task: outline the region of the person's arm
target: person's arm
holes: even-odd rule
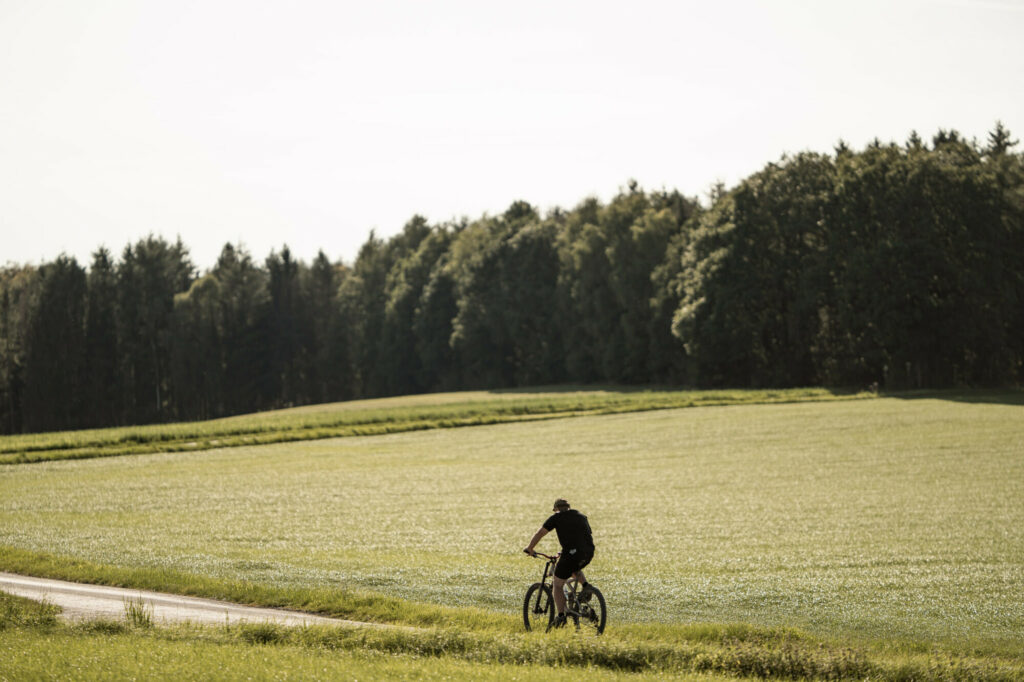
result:
[[[542,526],[534,535],[527,546],[523,551],[532,556],[535,556],[534,546],[550,531]]]

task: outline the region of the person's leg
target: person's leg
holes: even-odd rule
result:
[[[563,615],[566,610],[566,601],[564,593],[564,585],[566,580],[555,576],[552,579],[552,588],[556,609],[556,613],[559,615]]]
[[[579,592],[580,601],[584,603],[588,602],[592,593],[584,588],[589,586],[583,571],[584,567],[588,566],[593,557],[592,553],[591,555],[582,557],[578,563],[578,567],[574,574],[577,584],[577,588]]]
[[[564,591],[565,582],[570,578],[578,567],[576,560],[570,555],[563,553],[555,567],[552,579],[552,587],[556,610],[558,616],[564,616],[567,606]]]

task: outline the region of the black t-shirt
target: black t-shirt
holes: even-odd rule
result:
[[[593,552],[594,546],[591,529],[587,517],[574,509],[554,513],[543,523],[543,527],[549,531],[555,530],[562,549],[567,550],[578,549]]]

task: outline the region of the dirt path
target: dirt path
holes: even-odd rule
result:
[[[140,590],[76,583],[4,573],[0,573],[0,590],[14,595],[50,603],[63,608],[61,619],[72,622],[100,618],[125,619],[125,602],[142,600],[152,612],[154,623],[189,622],[207,624],[217,624],[247,622],[274,622],[286,625],[319,624],[364,626],[372,624],[323,617],[299,612],[278,609],[244,606],[221,601]]]

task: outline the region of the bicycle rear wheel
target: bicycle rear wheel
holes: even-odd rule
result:
[[[578,628],[600,634],[604,631],[607,617],[606,602],[601,591],[590,585],[589,590],[591,594],[590,599],[584,603],[577,599],[576,604],[579,615],[578,620]]]
[[[536,628],[544,629],[553,621],[555,609],[550,587],[543,583],[533,583],[528,589],[523,604],[523,616],[525,628],[529,631]]]

